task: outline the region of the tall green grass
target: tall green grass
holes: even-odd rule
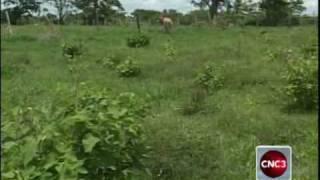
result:
[[[279,94],[274,90],[285,85],[280,75],[285,69],[285,63],[280,61],[270,62],[266,60],[267,50],[275,51],[279,48],[299,49],[303,44],[309,41],[311,36],[318,36],[312,27],[294,27],[289,29],[285,27],[270,28],[258,27],[235,28],[223,30],[207,27],[200,28],[184,27],[176,27],[170,35],[162,33],[158,27],[143,27],[144,33],[151,37],[151,45],[145,48],[131,49],[126,46],[126,37],[136,33],[135,27],[97,27],[67,26],[59,27],[60,33],[54,36],[48,36],[48,27],[20,26],[14,28],[15,35],[4,37],[1,42],[2,47],[1,52],[2,110],[3,114],[16,106],[32,106],[54,101],[63,102],[63,99],[72,98],[72,78],[67,69],[67,64],[62,55],[61,44],[65,42],[82,40],[88,52],[82,59],[89,67],[81,73],[80,80],[92,88],[107,88],[114,92],[133,92],[152,100],[152,115],[143,124],[148,134],[148,143],[154,149],[147,163],[153,176],[143,175],[137,179],[255,179],[255,146],[264,144],[289,145],[293,147],[293,179],[316,179],[317,175],[317,116],[316,112],[300,113],[289,113],[283,110]],[[224,66],[224,85],[222,89],[206,98],[204,112],[191,115],[183,115],[179,110],[190,98],[194,79],[203,65],[210,62]],[[141,66],[141,76],[130,79],[120,78],[117,73],[95,62],[112,54],[119,54],[133,57]],[[162,46],[169,40],[173,42],[177,51],[174,61],[165,61],[165,51]],[[260,31],[267,31],[266,35],[262,35]],[[29,63],[24,63],[27,57]]]

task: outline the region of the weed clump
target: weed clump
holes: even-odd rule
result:
[[[63,56],[64,56],[70,59],[74,59],[74,58],[82,55],[84,50],[82,43],[76,44],[69,44],[65,43],[62,45],[63,51]]]
[[[192,115],[200,112],[203,111],[206,103],[206,98],[212,93],[223,87],[223,83],[224,79],[221,73],[219,72],[219,68],[213,65],[209,64],[207,64],[198,74],[194,81],[194,86],[192,89],[191,95],[189,100],[182,108],[182,114],[185,115]]]
[[[177,53],[177,51],[173,44],[174,43],[170,40],[168,41],[164,44],[164,49],[166,58],[170,61],[174,60],[175,57]]]
[[[139,34],[135,35],[131,37],[127,38],[127,46],[131,48],[138,48],[148,46],[150,43],[150,37],[147,36],[142,34]]]
[[[204,69],[200,71],[195,79],[195,84],[201,88],[205,89],[208,92],[219,89],[219,88],[223,87],[223,83],[224,79],[222,75],[219,71],[218,67],[210,64],[207,64]]]
[[[131,58],[133,57],[128,57],[125,61],[119,64],[116,68],[116,70],[121,77],[133,77],[138,76],[141,72],[140,68],[136,62]]]

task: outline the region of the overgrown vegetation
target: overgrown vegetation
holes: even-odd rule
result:
[[[39,179],[109,179],[130,177],[134,170],[145,170],[143,162],[149,150],[145,142],[145,137],[141,123],[146,114],[147,108],[146,104],[138,98],[133,93],[124,93],[113,98],[103,91],[97,93],[89,92],[80,97],[78,108],[72,108],[77,105],[73,105],[69,107],[56,107],[52,103],[51,107],[16,107],[6,115],[7,120],[3,123],[2,130],[4,135],[2,139],[3,145],[3,153],[6,163],[3,167],[3,178],[8,179],[28,179],[32,180]]]
[[[292,107],[299,108],[306,110],[314,110],[318,108],[318,65],[316,61],[308,59],[299,59],[289,62],[288,65],[287,70],[283,78],[286,80],[287,84],[283,90],[285,94],[288,98],[288,105]]]
[[[163,61],[168,58],[163,48],[168,39],[168,35],[161,33],[159,27],[143,25],[143,29],[152,39],[152,46],[145,48],[127,48],[123,37],[136,31],[135,27],[111,27],[107,29],[81,26],[61,26],[60,30],[62,35],[47,42],[38,40],[38,36],[43,35],[43,26],[18,26],[13,29],[15,33],[2,41],[1,57],[2,59],[1,70],[15,65],[23,67],[23,71],[14,71],[10,77],[1,76],[2,90],[1,103],[2,129],[2,178],[10,180],[22,178],[29,179],[137,179],[141,180],[158,179],[210,179],[214,178],[227,179],[255,179],[255,146],[263,144],[289,144],[294,150],[293,171],[296,179],[317,179],[316,159],[317,155],[317,111],[305,111],[314,109],[314,99],[317,95],[316,83],[317,51],[304,51],[303,46],[307,47],[312,44],[309,38],[318,36],[313,27],[257,27],[229,28],[222,30],[218,28],[177,26],[174,33],[169,35],[176,52],[172,61]],[[70,61],[70,53],[63,57],[61,51],[61,42],[72,42],[80,37],[84,40],[81,56],[75,55],[76,61]],[[125,72],[131,72],[133,63],[138,63],[138,68],[142,73],[135,78],[124,78],[118,74],[117,66],[124,65]],[[296,98],[304,102],[307,108],[301,103],[289,112],[282,110]],[[276,55],[273,61],[266,61],[267,57],[266,50]],[[80,43],[67,43],[67,47],[77,47]],[[237,45],[241,37],[241,57]],[[127,57],[132,57],[131,62],[126,64]],[[283,96],[286,91],[292,94]],[[283,90],[281,94],[274,90]],[[267,41],[262,34],[267,35]],[[77,80],[72,76],[77,75]]]
[[[48,107],[23,107],[17,106],[11,111],[6,113],[7,121],[3,123],[2,130],[5,135],[2,141],[4,150],[3,155],[6,156],[6,166],[2,168],[4,174],[2,177],[6,179],[28,179],[32,180],[41,179],[109,179],[130,178],[135,171],[146,171],[143,161],[147,156],[149,148],[146,144],[142,125],[142,121],[146,116],[148,105],[133,93],[122,93],[118,96],[114,97],[110,97],[105,91],[98,92],[86,91],[80,96],[79,77],[81,66],[79,60],[84,52],[81,44],[63,44],[63,55],[67,58],[69,71],[71,72],[75,95],[70,106],[63,106],[57,107],[56,103]],[[136,73],[136,69],[132,67],[132,61],[127,59],[124,63],[118,66],[120,74],[126,76],[131,76]]]

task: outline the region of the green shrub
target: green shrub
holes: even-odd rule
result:
[[[6,163],[2,165],[2,178],[10,180],[23,179],[36,180],[41,179],[56,180],[61,179],[76,180],[81,179],[85,180],[100,179],[123,179],[132,176],[133,171],[137,171],[144,170],[144,160],[149,150],[145,143],[145,138],[141,122],[146,115],[148,107],[145,102],[138,98],[133,93],[123,93],[116,97],[112,97],[104,93],[88,93],[80,98],[78,111],[77,112],[74,104],[68,108],[57,108],[60,106],[51,106],[51,108],[38,107],[36,108],[14,108],[11,113],[4,115],[6,120],[2,123],[2,131],[4,136],[2,136],[2,154]]]
[[[208,96],[211,93],[223,87],[223,83],[224,79],[218,67],[214,65],[210,64],[207,64],[198,74],[194,81],[195,85],[191,91],[191,95],[188,102],[183,105],[182,110],[182,114],[185,115],[191,115],[195,114],[204,110],[205,106],[205,101]]]
[[[64,43],[62,47],[63,49],[63,55],[68,58],[72,59],[78,56],[81,56],[83,53],[84,49],[82,43],[76,44],[70,44]]]
[[[218,68],[213,65],[206,65],[204,69],[200,72],[198,74],[195,80],[196,85],[198,85],[202,88],[206,89],[209,93],[212,90],[216,90],[222,87],[223,85],[223,76],[219,72]]]
[[[287,84],[283,90],[283,94],[284,93],[288,99],[289,106],[290,106],[307,110],[317,109],[318,99],[318,89],[317,87],[318,83],[318,79],[317,77],[318,73],[317,62],[312,60],[299,59],[299,60],[289,62],[285,75],[283,77]]]
[[[168,60],[172,61],[176,55],[177,53],[177,51],[173,44],[174,43],[170,40],[168,41],[164,44],[164,48],[165,54]]]
[[[136,64],[131,57],[128,57],[125,61],[119,64],[116,68],[116,69],[118,73],[121,77],[133,77],[138,76],[141,72],[141,71],[138,65],[137,66],[137,62]]]
[[[135,35],[129,38],[127,38],[127,46],[133,48],[138,48],[148,46],[150,43],[150,38],[147,36],[142,34],[139,34]]]

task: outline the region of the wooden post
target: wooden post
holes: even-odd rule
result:
[[[291,27],[292,23],[292,15],[290,11],[288,18],[288,27]]]
[[[9,14],[7,9],[5,12],[8,26],[8,30],[10,35],[12,34],[11,23],[10,24],[10,19]]]
[[[136,14],[136,22],[139,34],[140,33],[141,33],[140,19],[138,14]]]
[[[99,17],[98,10],[96,7],[95,12],[95,24],[96,26],[99,25]]]

